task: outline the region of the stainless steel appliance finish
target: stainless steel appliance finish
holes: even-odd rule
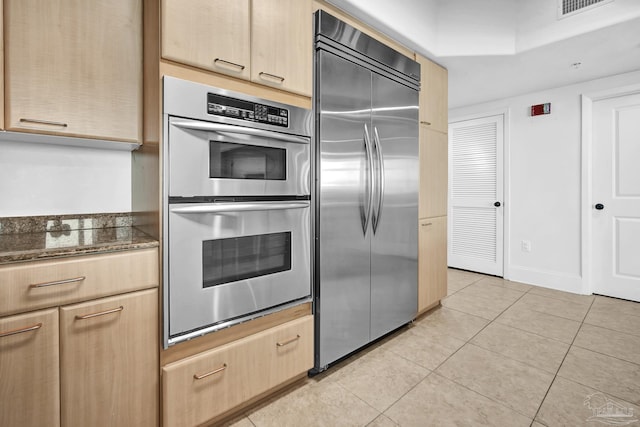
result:
[[[163,216],[163,255],[164,347],[216,330],[310,300],[311,296],[310,141],[311,111],[170,77],[164,77]]]
[[[317,119],[316,260],[315,294],[316,342],[315,370],[323,370],[331,363],[412,320],[417,312],[418,135],[418,88],[419,64],[387,48],[324,12],[316,12],[316,83],[315,102]],[[364,47],[363,51],[353,51],[357,47]]]
[[[214,329],[223,322],[306,297],[310,294],[310,264],[309,201],[283,201],[285,202],[174,204],[169,205],[170,240],[169,245],[169,337],[179,336],[183,339],[193,330],[197,336]]]
[[[164,101],[165,133],[168,137],[169,142],[165,160],[165,173],[170,179],[165,180],[165,192],[172,197],[215,196],[276,196],[309,195],[311,112],[305,109],[252,97],[247,95],[169,77],[164,77]],[[257,121],[259,116],[253,110],[266,109],[263,121]],[[276,109],[279,114],[268,114],[270,109]],[[221,105],[222,101],[232,105]],[[170,143],[178,139],[181,143]]]

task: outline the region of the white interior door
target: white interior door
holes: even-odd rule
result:
[[[596,101],[593,105],[592,178],[592,288],[594,293],[612,296],[636,301],[640,301],[640,93]]]
[[[449,183],[448,260],[449,266],[498,276],[503,276],[503,115],[494,116],[462,121],[449,124]]]

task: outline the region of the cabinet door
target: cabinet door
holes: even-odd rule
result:
[[[447,228],[447,216],[419,220],[419,280],[418,303],[418,311],[420,312],[432,306],[446,296],[447,292],[447,250],[446,246]]]
[[[158,303],[157,290],[152,289],[60,308],[61,378],[61,416],[63,426],[149,426],[158,426]]]
[[[431,130],[427,127],[421,124],[420,129],[420,179],[419,218],[443,216],[447,215],[448,167],[448,139],[447,134]]]
[[[16,426],[25,427],[60,426],[58,326],[58,309],[49,309],[0,319],[0,426]]]
[[[142,63],[142,0],[87,1],[83,0],[4,0],[5,34],[6,129],[11,130],[137,142],[141,139]]]
[[[250,76],[250,19],[249,0],[191,0],[187,2],[180,0],[162,0],[162,57],[174,61],[248,80]]]
[[[310,97],[312,93],[312,56],[313,52],[312,15],[311,0],[260,0],[252,2],[251,80],[257,83],[275,87]]]
[[[421,124],[428,126],[432,129],[447,133],[448,129],[448,75],[447,70],[427,59],[417,55],[416,60],[421,66],[420,116]]]

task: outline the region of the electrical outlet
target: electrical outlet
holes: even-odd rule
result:
[[[531,241],[527,240],[522,240],[521,243],[521,250],[524,252],[531,252]]]

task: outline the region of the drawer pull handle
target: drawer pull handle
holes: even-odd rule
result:
[[[425,226],[429,226],[433,224],[430,222],[428,223],[426,223],[420,224],[424,227]]]
[[[31,331],[34,331],[39,329],[42,327],[42,323],[39,323],[28,327],[22,328],[0,333],[0,338],[14,335]]]
[[[431,126],[431,122],[425,121],[420,121],[420,124],[427,125],[427,126]]]
[[[199,374],[194,374],[194,379],[198,380],[203,379],[210,376],[218,373],[223,371],[227,368],[227,364],[225,363],[220,367],[204,374],[198,375]]]
[[[86,276],[82,276],[74,278],[73,278],[56,281],[40,283],[36,284],[32,284],[28,287],[33,288],[41,288],[50,286],[59,285],[78,282],[85,280]]]
[[[105,315],[111,314],[123,311],[124,308],[125,307],[121,306],[116,308],[99,312],[85,315],[76,315],[75,318],[77,320],[83,320],[92,318]]]
[[[300,335],[299,334],[295,337],[290,339],[283,342],[278,342],[275,344],[279,347],[285,346],[294,342],[300,339]]]
[[[283,83],[285,79],[285,78],[280,76],[264,72],[260,72],[259,75],[261,77],[265,76],[271,79],[279,80],[280,83]]]
[[[215,58],[214,60],[214,64],[216,64],[219,62],[224,65],[228,65],[238,68],[240,72],[241,71],[245,69],[245,66],[243,65],[228,61],[224,60],[220,58]]]
[[[68,127],[68,124],[66,123],[52,121],[33,119],[24,118],[20,118],[19,121],[21,123],[46,125],[53,126],[64,127]]]

